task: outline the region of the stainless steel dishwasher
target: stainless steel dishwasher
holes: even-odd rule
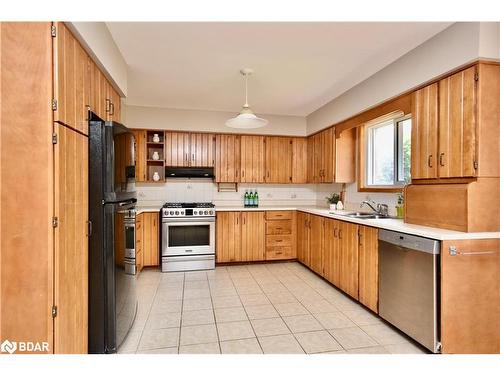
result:
[[[433,352],[439,352],[440,348],[439,339],[439,276],[440,264],[439,260],[440,248],[440,241],[386,230],[379,230],[379,312],[380,316]]]

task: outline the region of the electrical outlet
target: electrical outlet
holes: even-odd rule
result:
[[[293,193],[292,195],[291,193],[291,199],[296,199],[297,198],[297,194]]]

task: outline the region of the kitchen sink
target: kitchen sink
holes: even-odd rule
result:
[[[374,213],[358,212],[354,212],[346,214],[344,216],[356,218],[365,219],[379,219],[390,218],[390,216],[386,215],[382,215]]]

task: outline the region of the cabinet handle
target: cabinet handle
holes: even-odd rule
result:
[[[110,112],[110,103],[111,103],[110,99],[105,99],[106,103],[105,110],[105,112]]]
[[[274,241],[279,242],[283,242],[283,240],[281,239],[277,239]]]
[[[110,110],[109,114],[112,115],[114,115],[114,103],[110,102]]]
[[[444,158],[445,153],[444,155],[444,153],[440,153],[439,162],[440,166],[444,166],[445,165],[443,160]]]
[[[242,178],[243,176],[244,178],[245,174],[244,172],[246,171],[242,170],[241,175]]]
[[[336,237],[337,239],[337,234],[338,228],[334,228],[333,234],[335,239]]]
[[[194,163],[195,159],[195,155],[193,152],[192,156],[192,160]]]
[[[278,230],[282,230],[282,228],[281,227],[277,227],[274,229]]]
[[[280,252],[276,252],[277,255],[281,255],[282,254],[281,250]]]
[[[432,164],[432,157],[433,155],[432,154],[428,156],[428,167],[432,168],[433,167]]]
[[[338,234],[338,238],[341,239],[342,239],[342,229],[339,229]]]
[[[243,220],[243,225],[247,224],[246,223],[246,220],[244,216],[242,220]]]

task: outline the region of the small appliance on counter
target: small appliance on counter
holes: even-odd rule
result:
[[[215,268],[215,206],[211,203],[166,203],[163,207],[161,213],[162,218],[161,239],[161,250],[162,272],[204,270]]]

